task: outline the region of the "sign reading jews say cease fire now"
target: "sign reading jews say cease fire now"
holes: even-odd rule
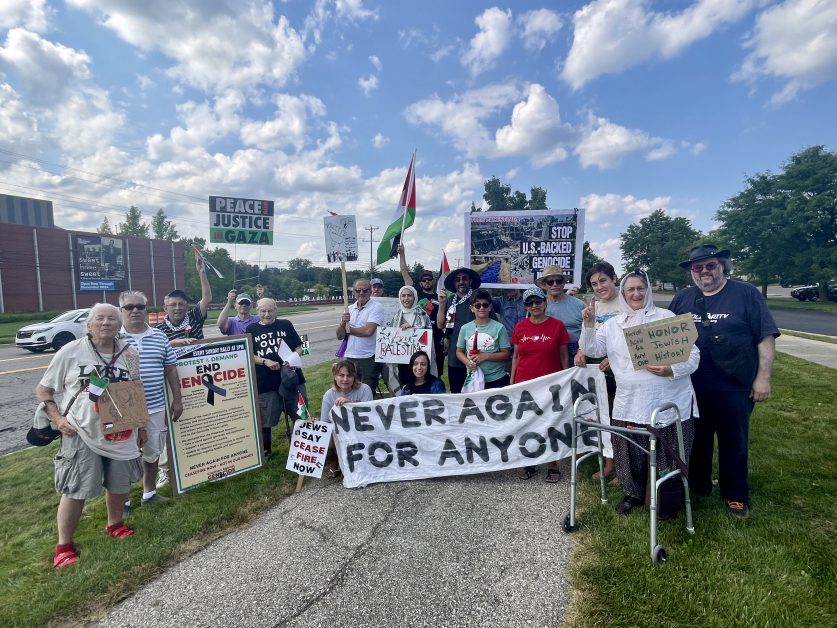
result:
[[[667,365],[684,362],[688,359],[691,348],[696,341],[698,334],[690,313],[681,315],[623,329],[624,336],[628,345],[634,367],[636,370],[649,366]]]
[[[209,196],[210,222],[210,243],[219,243],[267,245],[273,245],[273,231],[274,201],[213,196]]]
[[[288,456],[286,469],[297,474],[321,478],[332,433],[332,424],[322,421],[307,421],[297,420],[294,426]]]

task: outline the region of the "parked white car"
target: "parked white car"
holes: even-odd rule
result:
[[[17,331],[15,342],[17,347],[33,352],[41,352],[50,347],[56,351],[69,342],[81,337],[86,333],[86,324],[90,309],[85,308],[68,311],[48,321],[28,325]]]

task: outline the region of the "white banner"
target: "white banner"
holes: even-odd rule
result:
[[[430,357],[432,354],[432,347],[433,341],[432,330],[421,328],[411,328],[403,330],[397,327],[378,327],[376,331],[375,362],[398,364],[408,364],[411,357],[417,351],[425,351]]]
[[[597,367],[573,368],[524,383],[470,394],[414,395],[336,406],[331,411],[337,453],[344,476],[343,485],[348,488],[374,483],[489,472],[539,464],[568,457],[571,453],[573,401],[587,392],[594,392],[603,419],[609,414],[605,379]],[[596,446],[596,433],[586,430],[579,444],[579,452],[592,451]],[[582,412],[593,410],[592,404],[583,404]]]
[[[320,478],[325,464],[326,455],[331,438],[333,426],[325,421],[309,421],[297,420],[294,425],[287,461],[286,469],[298,474]]]

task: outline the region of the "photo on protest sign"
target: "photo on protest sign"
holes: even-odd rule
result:
[[[345,487],[350,488],[375,483],[490,472],[541,464],[571,456],[573,402],[588,392],[594,393],[602,419],[608,415],[607,391],[603,373],[597,368],[572,368],[560,372],[515,385],[468,394],[430,395],[411,395],[335,406],[328,416],[334,424],[334,438]],[[597,432],[580,428],[579,452],[593,451],[597,446]],[[595,405],[583,401],[579,411],[587,418],[595,418]]]
[[[639,370],[647,366],[659,366],[680,363],[688,360],[691,348],[697,340],[698,334],[691,314],[684,314],[668,318],[623,329],[624,334],[635,370]]]
[[[178,420],[169,422],[169,457],[172,468],[170,476],[174,492],[178,494],[194,489],[208,482],[216,481],[258,469],[264,464],[254,368],[252,339],[249,334],[205,341],[177,348],[177,371],[184,411]]]
[[[324,421],[311,421],[297,420],[294,425],[290,444],[286,469],[298,474],[317,478],[321,478],[329,445],[332,437],[332,424]]]
[[[210,196],[209,205],[210,243],[273,245],[273,231],[274,201],[264,200]]]
[[[330,215],[324,217],[325,249],[328,262],[357,261],[358,257],[358,239],[355,215]]]
[[[110,236],[86,236],[76,235],[75,240],[76,260],[78,269],[79,285],[79,291],[121,291],[126,289],[125,243],[123,239]]]
[[[432,347],[433,341],[432,330],[421,328],[411,328],[403,330],[398,327],[378,327],[376,331],[375,346],[375,362],[398,364],[408,364],[412,355],[418,351],[425,351],[428,355],[432,355]]]
[[[556,265],[562,268],[574,285],[581,285],[581,270],[584,236],[584,209],[554,210],[541,210],[494,212],[474,212],[465,215],[465,254],[468,265],[480,275],[483,287],[494,288],[515,288],[533,284],[547,266]]]

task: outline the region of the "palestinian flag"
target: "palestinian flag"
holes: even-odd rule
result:
[[[303,397],[300,392],[298,392],[297,399],[298,408],[297,409],[297,413],[298,417],[302,420],[306,420],[310,418],[310,415],[306,405]]]
[[[445,283],[446,276],[450,271],[450,267],[445,254],[444,249],[443,251],[442,258],[437,285],[437,294],[442,294],[445,290],[444,281]]]
[[[89,398],[92,402],[97,402],[108,386],[109,379],[99,377],[95,372],[90,375],[88,388]]]
[[[416,204],[415,177],[415,152],[414,152],[409,166],[407,176],[402,191],[400,202],[394,213],[392,221],[383,235],[377,251],[377,264],[381,264],[397,256],[397,247],[401,239],[404,230],[413,225],[415,220]]]

